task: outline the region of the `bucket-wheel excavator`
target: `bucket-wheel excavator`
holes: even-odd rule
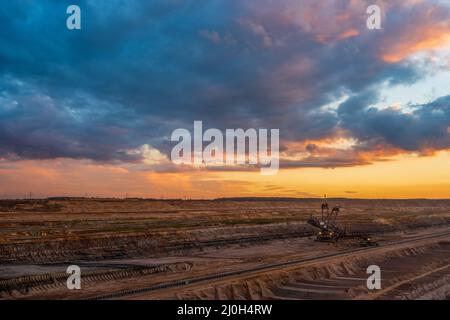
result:
[[[307,221],[310,225],[318,229],[318,232],[316,238],[317,241],[321,241],[336,242],[340,239],[356,239],[360,245],[365,246],[378,246],[377,242],[373,240],[369,234],[360,232],[350,232],[337,226],[337,220],[340,213],[341,208],[339,205],[332,207],[331,212],[325,195],[325,199],[321,206],[321,219],[311,216]]]

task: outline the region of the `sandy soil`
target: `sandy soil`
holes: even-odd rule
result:
[[[315,230],[305,223],[311,214],[319,215],[320,200],[282,201],[170,201],[95,199],[73,199],[67,200],[0,201],[0,297],[6,299],[69,299],[88,298],[125,289],[140,288],[173,280],[185,279],[281,261],[317,256],[351,249],[358,245],[351,241],[340,241],[336,244],[314,241]],[[174,290],[160,290],[154,293],[129,297],[141,299],[167,298],[226,299],[231,298],[254,299],[262,298],[283,299],[354,299],[447,298],[449,289],[448,268],[450,247],[446,239],[385,252],[381,251],[367,259],[356,255],[352,257],[296,269],[273,271],[253,277],[241,277]],[[334,201],[344,207],[338,223],[347,230],[371,232],[380,243],[448,230],[450,223],[450,200],[341,200]],[[385,268],[386,288],[392,288],[376,295],[364,289],[365,269],[368,263],[376,263]],[[67,265],[78,264],[82,270],[82,290],[68,290],[65,286]]]

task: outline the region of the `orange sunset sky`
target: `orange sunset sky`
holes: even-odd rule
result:
[[[450,198],[450,2],[436,0],[374,1],[381,9],[381,29],[370,30],[366,25],[368,0],[300,1],[296,0],[262,1],[129,1],[118,10],[116,2],[79,1],[83,17],[81,30],[67,30],[65,3],[42,0],[32,10],[20,2],[13,1],[0,7],[2,26],[0,56],[0,198],[46,197],[53,196],[203,198],[250,196],[283,197],[323,197],[382,198]],[[276,175],[265,176],[247,166],[201,167],[174,164],[169,157],[174,143],[169,139],[174,129],[185,128],[191,131],[194,120],[201,120],[205,128],[263,128],[280,130],[280,169]]]

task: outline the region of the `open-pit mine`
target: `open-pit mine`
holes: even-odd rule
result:
[[[300,299],[450,299],[450,200],[383,200],[327,199],[331,206],[339,206],[339,215],[333,218],[333,228],[324,224],[323,199],[249,199],[184,200],[125,199],[56,198],[33,200],[0,200],[0,299]],[[80,268],[81,289],[69,289],[67,268],[74,265]],[[379,266],[381,285],[379,289],[369,288],[367,268],[373,265]],[[329,232],[325,238],[322,232]]]

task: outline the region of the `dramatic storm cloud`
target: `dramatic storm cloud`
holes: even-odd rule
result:
[[[82,30],[70,31],[65,26],[67,1],[9,1],[0,7],[0,158],[11,159],[47,159],[60,158],[89,159],[101,162],[145,163],[147,145],[165,155],[170,153],[170,135],[173,129],[181,127],[191,128],[193,120],[203,120],[205,127],[230,128],[279,128],[282,147],[282,165],[287,167],[348,166],[368,163],[371,152],[378,157],[385,153],[416,152],[421,153],[450,148],[450,96],[435,97],[426,103],[411,103],[396,108],[383,104],[382,88],[413,84],[450,68],[448,47],[450,43],[450,7],[441,1],[390,1],[386,4],[382,30],[367,30],[366,25],[367,1],[267,1],[209,0],[119,1],[77,1],[82,13]],[[345,148],[332,147],[335,139],[351,141]]]

